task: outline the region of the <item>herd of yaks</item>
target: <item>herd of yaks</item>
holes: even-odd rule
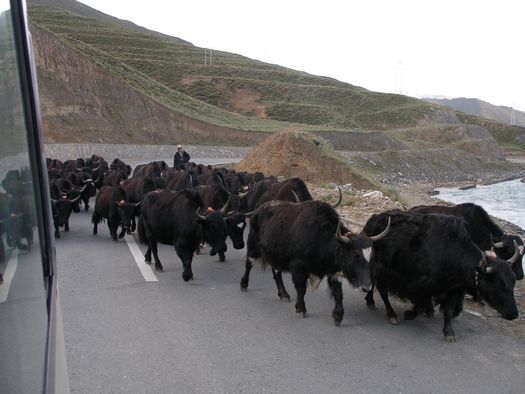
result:
[[[368,306],[374,309],[373,291],[377,289],[385,305],[387,316],[392,324],[398,324],[397,316],[389,301],[389,294],[411,302],[412,308],[404,313],[405,319],[414,319],[420,314],[433,316],[435,306],[439,305],[444,317],[443,333],[447,340],[456,340],[451,321],[461,312],[466,293],[490,305],[505,319],[516,319],[519,314],[514,293],[515,281],[523,279],[523,241],[519,236],[505,234],[481,207],[473,204],[460,204],[453,207],[435,206],[418,206],[407,211],[393,210],[371,216],[360,233],[351,233],[335,210],[342,200],[340,188],[338,202],[334,205],[313,199],[304,182],[299,177],[280,181],[275,177],[189,163],[173,168],[161,160],[139,165],[134,169],[117,158],[110,164],[99,156],[93,155],[87,159],[61,161],[47,158],[56,238],[60,236],[60,226],[69,231],[69,214],[80,211],[80,201],[88,211],[90,197],[96,197],[92,217],[94,235],[100,221],[106,219],[112,239],[116,241],[137,228],[140,241],[148,247],[144,260],[150,264],[153,256],[157,271],[163,268],[157,254],[157,243],[173,245],[183,265],[182,277],[186,281],[193,279],[191,264],[193,256],[204,241],[211,246],[211,254],[218,254],[221,261],[225,259],[226,237],[230,237],[235,248],[244,249],[243,232],[248,221],[246,270],[240,282],[241,290],[247,291],[250,271],[254,262],[270,265],[280,299],[291,300],[282,281],[282,272],[290,272],[297,293],[296,312],[306,316],[305,294],[307,286],[316,286],[325,276],[335,304],[332,316],[337,325],[343,318],[342,290],[341,283],[344,279],[368,292],[365,298]]]

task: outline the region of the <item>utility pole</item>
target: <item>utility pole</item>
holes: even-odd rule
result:
[[[516,116],[514,107],[512,107],[511,110],[510,125],[515,126],[516,124]]]
[[[204,65],[212,65],[212,50],[210,49],[204,48]]]
[[[403,71],[406,70],[402,65],[401,61],[398,61],[396,65],[393,70],[396,72],[398,81],[398,93],[401,94],[403,93]]]

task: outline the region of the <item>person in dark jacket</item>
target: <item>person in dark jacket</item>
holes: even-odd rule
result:
[[[174,166],[175,168],[184,163],[188,163],[190,159],[190,155],[186,152],[181,144],[180,143],[177,147],[177,151],[174,156]]]

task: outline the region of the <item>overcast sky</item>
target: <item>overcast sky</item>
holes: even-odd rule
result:
[[[522,0],[358,0],[268,0],[262,1],[234,0],[83,0],[81,2],[113,16],[132,21],[136,24],[186,40],[197,46],[230,52],[318,75],[327,76],[374,91],[400,93],[417,97],[424,96],[471,97],[525,111],[525,7]]]

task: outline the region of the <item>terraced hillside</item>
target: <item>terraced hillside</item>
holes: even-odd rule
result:
[[[97,18],[85,17],[48,6],[34,5],[29,8],[31,23],[52,34],[69,46],[74,48],[102,67],[154,100],[169,108],[208,123],[243,130],[273,131],[299,124],[306,129],[382,129],[415,126],[418,121],[431,111],[432,105],[419,100],[400,95],[376,93],[329,78],[315,76],[278,66],[265,63],[234,54],[218,51],[213,51],[213,65],[204,65],[204,50],[190,44],[135,31],[124,26]]]

